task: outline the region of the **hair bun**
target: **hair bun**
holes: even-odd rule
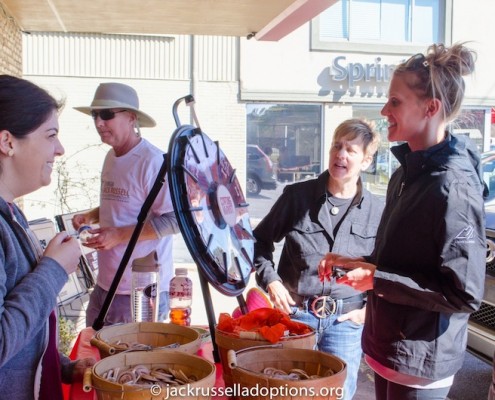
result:
[[[428,62],[438,68],[446,68],[450,70],[457,71],[462,76],[468,75],[475,71],[476,52],[468,48],[462,43],[457,43],[448,48],[443,44],[433,44],[428,49],[426,58]]]

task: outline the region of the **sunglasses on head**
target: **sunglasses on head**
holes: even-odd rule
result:
[[[426,59],[426,58],[423,53],[419,53],[415,55],[414,55],[408,59],[405,63],[405,67],[409,70],[428,69],[429,67],[429,63]]]
[[[111,120],[115,117],[115,114],[127,111],[127,110],[114,111],[107,109],[103,109],[105,110],[101,110],[97,111],[93,110],[92,109],[91,114],[94,120],[96,120],[99,116],[102,120],[106,121]]]

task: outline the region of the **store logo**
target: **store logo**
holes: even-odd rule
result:
[[[338,82],[347,81],[348,88],[352,89],[356,87],[356,83],[361,82],[372,82],[373,80],[377,83],[387,83],[390,81],[395,65],[381,64],[381,57],[377,57],[374,63],[346,63],[346,56],[334,57],[330,74],[332,80]]]
[[[474,235],[474,228],[469,225],[462,230],[461,230],[454,239],[455,242],[460,243],[473,243]]]

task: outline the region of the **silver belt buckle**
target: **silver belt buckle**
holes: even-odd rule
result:
[[[315,316],[322,319],[334,314],[335,314],[337,305],[334,299],[329,296],[319,296],[312,301],[311,305],[311,309]]]

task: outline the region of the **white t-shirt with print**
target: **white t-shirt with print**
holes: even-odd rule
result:
[[[99,214],[101,227],[115,227],[136,225],[138,216],[147,197],[152,189],[164,160],[164,153],[145,139],[141,140],[133,149],[123,156],[116,157],[112,148],[106,155],[101,175],[100,206]],[[146,240],[137,242],[117,290],[115,294],[131,294],[131,265],[133,259],[143,257],[156,250],[160,267],[160,291],[168,291],[170,281],[173,275],[173,236],[168,236],[155,240]],[[98,252],[98,264],[99,268],[97,282],[100,287],[108,291],[127,247],[127,243],[123,243],[109,250],[102,250]],[[165,181],[148,214],[148,219],[174,210],[170,196],[168,182]]]

